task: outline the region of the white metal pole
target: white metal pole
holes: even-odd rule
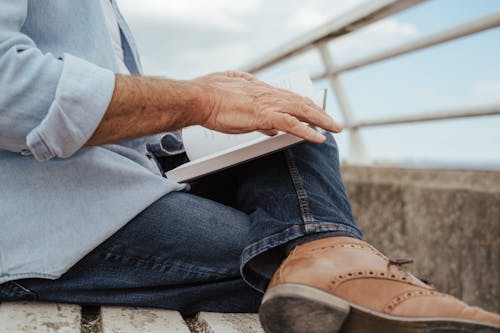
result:
[[[321,79],[331,75],[340,73],[366,66],[375,63],[430,47],[454,40],[490,29],[496,28],[500,26],[500,11],[494,13],[452,28],[442,31],[433,34],[387,50],[368,56],[340,66],[336,66],[335,71],[330,73],[323,73],[314,77],[313,80]]]
[[[332,75],[329,75],[330,83],[332,87],[344,119],[344,123],[346,127],[350,127],[350,124],[355,123],[355,117],[353,113],[342,84],[339,77],[339,74],[335,74],[335,68],[331,54],[328,48],[327,42],[322,42],[316,45],[320,53],[325,69],[328,74],[333,73]],[[353,128],[349,130],[349,143],[348,162],[355,164],[367,164],[371,162],[362,139],[360,131],[358,128]]]

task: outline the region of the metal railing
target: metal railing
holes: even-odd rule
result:
[[[370,162],[367,152],[360,133],[361,128],[373,126],[381,126],[458,118],[500,115],[500,105],[480,106],[473,108],[468,108],[449,110],[438,110],[403,116],[369,120],[356,120],[340,78],[342,73],[365,66],[453,40],[500,26],[500,11],[469,22],[410,42],[339,66],[335,65],[331,54],[327,46],[330,41],[334,39],[360,29],[370,24],[426,1],[427,0],[371,0],[364,3],[342,16],[331,21],[285,45],[280,47],[243,68],[244,71],[254,73],[270,67],[290,58],[314,49],[318,50],[324,66],[323,72],[312,77],[313,81],[328,78],[332,87],[344,120],[343,127],[349,131],[349,143],[348,162],[362,164]]]

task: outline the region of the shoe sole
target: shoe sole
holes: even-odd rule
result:
[[[318,289],[303,285],[295,284],[281,284],[269,289],[264,296],[259,311],[259,319],[266,333],[272,333],[418,333],[450,333],[454,332],[467,333],[500,333],[500,326],[491,326],[472,321],[449,318],[403,317],[390,315],[353,304],[333,295]]]

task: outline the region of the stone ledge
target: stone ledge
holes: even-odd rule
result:
[[[414,258],[416,263],[408,269],[418,276],[430,280],[440,290],[451,294],[473,304],[494,312],[500,312],[500,171],[445,170],[410,169],[386,167],[364,167],[343,165],[343,176],[352,205],[354,215],[361,226],[367,240],[387,255],[393,257]]]
[[[48,303],[0,303],[0,333],[264,333],[259,323],[257,314],[200,313],[194,318],[184,319],[179,312],[175,311],[157,309],[110,307],[93,308],[98,311],[89,316],[86,308],[75,305]]]
[[[343,178],[345,182],[380,184],[397,184],[401,186],[425,187],[447,189],[454,189],[469,190],[481,192],[496,193],[500,193],[500,171],[484,170],[435,169],[393,167],[387,166],[358,166],[343,164],[341,168]]]

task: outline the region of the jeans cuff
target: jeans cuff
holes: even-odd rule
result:
[[[266,237],[250,245],[243,250],[240,263],[240,272],[243,279],[252,287],[260,292],[264,292],[273,274],[287,255],[287,244],[292,241],[306,236],[306,229],[304,224],[296,224],[278,233]],[[319,223],[313,223],[308,225],[308,231],[313,227],[315,231],[313,235],[321,233],[342,233],[343,236],[347,236],[359,239],[363,239],[362,234],[356,229],[348,225],[337,223]]]
[[[349,237],[358,239],[363,240],[362,238],[356,237],[349,232],[341,231],[334,231],[330,232],[325,232],[308,235],[298,238],[287,243],[284,247],[285,252],[288,256],[295,247],[317,240],[333,237]]]

